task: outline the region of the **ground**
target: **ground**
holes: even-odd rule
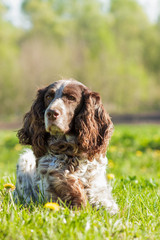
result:
[[[113,195],[119,207],[119,213],[111,217],[104,209],[96,210],[89,205],[85,208],[80,210],[70,210],[62,204],[59,211],[50,210],[45,208],[43,204],[32,204],[27,207],[13,204],[11,197],[11,191],[4,188],[4,184],[9,183],[15,184],[15,176],[16,164],[19,153],[24,150],[18,143],[15,132],[9,131],[0,131],[0,239],[11,240],[22,239],[54,239],[87,239],[85,240],[101,239],[160,239],[160,154],[160,130],[159,125],[121,125],[117,125],[114,132],[107,155],[109,161],[109,165],[107,170],[107,174],[114,174],[115,177],[109,180],[113,188]]]

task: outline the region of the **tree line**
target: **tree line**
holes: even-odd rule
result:
[[[4,4],[4,1],[0,0],[0,103],[0,109],[1,119],[6,120],[18,119],[24,112],[28,110],[37,89],[53,82],[58,79],[65,78],[75,78],[101,94],[106,109],[111,113],[117,113],[152,112],[158,111],[160,107],[160,69],[159,65],[160,53],[160,22],[151,23],[141,7],[135,0],[112,0],[108,1],[92,0],[24,0],[21,9],[24,15],[30,23],[30,28],[18,28],[6,20],[5,15],[8,10]]]

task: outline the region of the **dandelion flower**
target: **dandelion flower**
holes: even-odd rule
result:
[[[116,146],[110,146],[109,150],[111,151],[109,152],[114,152],[118,149],[117,148]]]
[[[23,147],[19,144],[16,144],[14,148],[16,151],[20,151],[22,148]]]
[[[111,159],[109,159],[108,164],[109,168],[114,168],[115,164],[114,163]]]
[[[16,186],[15,188],[15,185],[11,183],[7,183],[7,184],[2,185],[5,186],[3,187],[9,190],[13,190],[11,191],[15,190]]]
[[[13,205],[14,210],[16,210],[15,203],[14,205],[13,197],[11,191],[15,190],[15,188],[16,188],[14,184],[10,183],[5,184],[3,185],[4,187],[7,191],[6,191],[9,195],[11,200],[11,204]]]
[[[110,173],[111,174],[107,174],[108,181],[109,180],[111,180],[115,178],[115,175]]]
[[[49,202],[45,204],[44,207],[44,208],[48,208],[56,211],[59,211],[60,207],[59,204],[58,204],[54,202],[55,203]]]
[[[160,150],[155,150],[153,153],[154,157],[160,157]]]
[[[142,156],[143,152],[142,154],[142,151],[138,150],[137,152],[136,150],[136,156],[138,157]]]

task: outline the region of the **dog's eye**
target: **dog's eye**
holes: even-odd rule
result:
[[[53,91],[48,92],[45,97],[45,98],[48,102],[52,100],[53,98],[54,100],[55,95],[55,91],[51,90]]]
[[[50,95],[46,95],[46,99],[49,100],[51,99],[51,96]]]
[[[45,96],[47,97],[45,97],[47,101],[50,101],[55,97],[49,94],[47,95]]]
[[[68,95],[66,96],[68,100],[72,101],[76,101],[76,98],[75,97],[71,95]]]

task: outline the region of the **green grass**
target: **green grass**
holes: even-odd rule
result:
[[[111,216],[103,209],[97,211],[88,205],[85,209],[71,211],[66,207],[61,207],[59,212],[50,211],[49,209],[44,209],[43,205],[32,204],[27,208],[16,204],[16,211],[10,199],[10,194],[4,189],[3,184],[10,182],[15,183],[15,172],[17,159],[19,154],[22,150],[14,133],[8,132],[0,132],[0,224],[0,239],[10,240],[21,239],[44,239],[87,239],[85,240],[101,239],[160,239],[160,130],[159,126],[143,125],[134,126],[130,125],[128,126],[116,126],[107,155],[109,160],[109,167],[106,173],[113,173],[116,178],[110,182],[113,186],[113,194],[119,206],[119,214]]]

